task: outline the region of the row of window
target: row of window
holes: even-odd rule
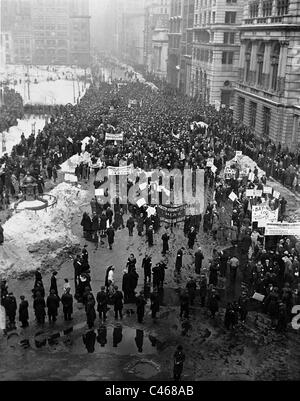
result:
[[[268,107],[263,107],[263,131],[266,136],[269,137],[270,132],[271,116],[271,109]],[[257,103],[253,101],[250,101],[249,109],[250,123],[250,127],[254,129],[255,129],[256,125],[257,117]],[[239,96],[238,101],[238,117],[239,121],[244,122],[245,110],[245,98],[241,96]]]
[[[196,14],[195,15],[194,20],[194,24],[196,25],[200,25],[215,24],[216,13],[214,12],[209,11],[209,12],[204,11],[204,13]],[[235,24],[236,22],[236,18],[237,12],[227,11],[225,13],[224,23],[227,24]]]
[[[207,49],[196,49],[194,48],[193,54],[193,58],[199,61],[207,62],[212,63],[213,59],[213,51],[211,51]],[[221,61],[223,65],[232,65],[234,60],[234,52],[232,51],[223,51],[222,54]]]
[[[274,4],[273,0],[264,0],[262,3],[262,17],[268,17],[273,15],[273,3],[275,6],[276,4],[276,16],[280,16],[288,14],[289,10],[289,0],[277,0],[275,4]],[[259,1],[255,1],[250,4],[249,5],[249,17],[252,18],[257,18],[259,15]]]

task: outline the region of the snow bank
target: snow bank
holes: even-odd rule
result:
[[[57,197],[57,205],[50,209],[36,212],[30,211],[23,211],[14,215],[3,225],[5,241],[2,247],[0,247],[0,274],[9,274],[35,270],[37,266],[41,265],[43,257],[42,251],[39,254],[39,246],[46,248],[48,253],[53,253],[54,258],[56,252],[67,246],[71,246],[79,243],[79,239],[72,233],[72,217],[80,212],[80,206],[88,200],[88,192],[66,183],[61,183],[49,193]]]

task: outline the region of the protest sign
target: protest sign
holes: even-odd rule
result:
[[[146,200],[143,198],[140,199],[136,202],[138,207],[142,207],[142,206],[146,205]]]
[[[110,140],[113,141],[123,141],[123,133],[115,134],[110,133],[106,133],[105,138],[106,141]]]
[[[211,165],[211,170],[213,173],[214,175],[216,173],[217,169],[217,168],[214,164],[212,167]]]
[[[254,192],[254,196],[257,197],[261,197],[262,195],[262,190],[255,189]]]
[[[255,292],[253,296],[251,297],[254,299],[260,302],[264,302],[263,301],[265,297],[265,296],[259,293]]]
[[[104,196],[104,189],[102,188],[97,188],[99,189],[95,189],[95,196]]]
[[[254,197],[254,189],[246,189],[246,196],[249,197]]]
[[[231,192],[229,196],[229,200],[230,198],[233,202],[238,198],[237,195],[233,192]]]
[[[273,195],[275,199],[279,199],[280,195],[280,192],[274,190],[273,193]]]
[[[264,186],[263,189],[263,193],[268,194],[272,194],[273,190],[273,188],[272,187]]]
[[[250,172],[248,178],[249,180],[253,182],[255,177],[254,173],[252,172]]]

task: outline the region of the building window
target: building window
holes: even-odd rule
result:
[[[215,24],[215,17],[216,13],[214,12],[212,12],[212,24]]]
[[[266,107],[264,107],[263,110],[263,119],[264,135],[267,135],[265,136],[269,137],[270,130],[271,112],[270,108]]]
[[[277,0],[277,15],[280,16],[287,14],[288,14],[289,8],[289,0]]]
[[[224,38],[223,43],[226,44],[234,44],[235,34],[234,32],[224,32]]]
[[[228,4],[237,3],[237,0],[226,0],[227,5]]]
[[[267,1],[263,1],[263,5],[262,9],[263,13],[263,17],[267,17],[272,15],[272,5],[273,1],[271,0],[265,0]]]
[[[278,87],[278,70],[279,64],[280,46],[278,42],[274,47],[271,56],[271,89],[274,91],[276,91]]]
[[[255,128],[256,121],[257,107],[257,103],[251,101],[250,104],[250,126],[251,128]]]
[[[263,67],[264,57],[265,47],[264,43],[262,43],[257,54],[257,84],[261,86],[263,83]]]
[[[239,121],[242,122],[244,121],[244,116],[245,102],[245,98],[241,97],[239,97],[238,100],[238,109]]]
[[[232,66],[233,62],[233,56],[234,52],[228,51],[223,51],[222,54],[222,64],[231,64]]]
[[[258,17],[259,8],[259,4],[258,2],[254,2],[249,5],[249,16],[250,18],[254,18]]]
[[[232,24],[230,23],[234,24],[236,21],[236,12],[230,12],[226,11],[225,14],[225,23],[228,24]]]
[[[245,56],[245,82],[249,82],[250,78],[250,67],[251,57],[252,47],[252,43],[250,42],[247,46]]]

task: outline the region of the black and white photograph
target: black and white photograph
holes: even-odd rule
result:
[[[200,399],[201,383],[209,382],[209,391],[214,391],[214,382],[300,382],[300,0],[0,0],[0,382],[94,382],[102,388],[101,397],[140,399],[159,397]]]

